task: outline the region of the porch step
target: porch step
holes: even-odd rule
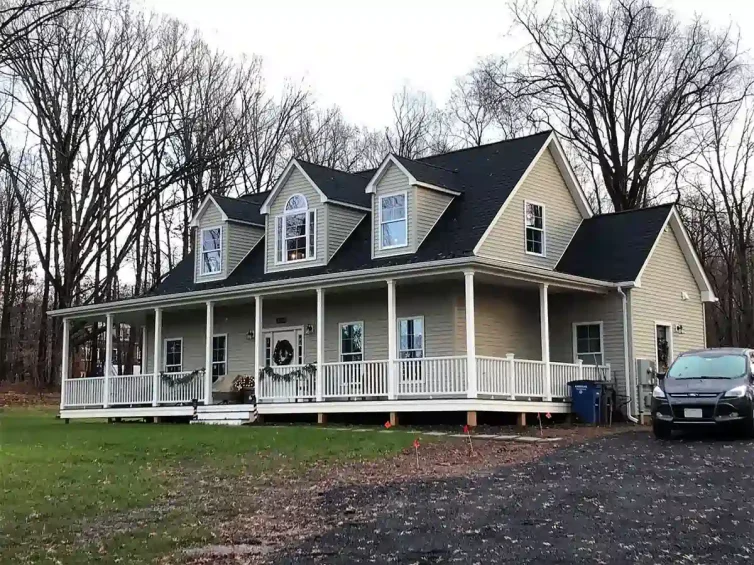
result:
[[[213,405],[200,407],[197,411],[196,419],[191,422],[193,424],[234,425],[241,425],[255,422],[257,419],[257,412],[254,406]]]

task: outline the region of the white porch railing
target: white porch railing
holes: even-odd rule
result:
[[[388,393],[388,361],[358,361],[356,362],[329,363],[323,364],[323,381],[324,387],[323,398],[346,397],[386,397]]]
[[[151,403],[153,398],[153,375],[147,374],[145,375],[133,375],[113,376],[109,378],[109,405],[144,404]]]
[[[258,399],[262,402],[316,401],[318,379],[323,387],[321,397],[325,400],[342,400],[383,399],[389,396],[389,363],[386,359],[341,363],[326,363],[321,366],[321,381],[315,371],[308,372],[303,365],[275,367],[277,377],[266,375],[259,379]],[[202,372],[185,381],[191,373],[183,372],[155,376],[151,374],[108,377],[109,398],[105,400],[105,377],[66,379],[64,385],[64,408],[101,406],[158,405],[187,404],[193,401],[204,402],[205,382]],[[468,392],[467,356],[397,359],[394,364],[395,398],[465,397]],[[511,355],[505,358],[476,356],[477,394],[508,399],[547,398],[546,365],[543,361],[516,359]],[[610,365],[600,366],[551,362],[549,396],[555,399],[569,398],[567,382],[574,380],[610,380]]]
[[[158,404],[171,404],[191,402],[195,400],[203,402],[205,393],[204,388],[204,373],[200,372],[188,381],[182,382],[193,372],[181,372],[177,373],[166,373],[158,376]]]
[[[78,378],[65,380],[65,384],[63,396],[65,400],[65,406],[76,407],[80,407],[102,405],[103,401],[104,387],[104,377],[91,377],[89,378]]]
[[[316,373],[308,374],[304,371],[305,365],[274,366],[274,371],[279,377],[264,375],[260,377],[258,398],[260,401],[293,402],[299,400],[308,400],[316,398]],[[286,379],[290,374],[290,379]],[[301,373],[295,375],[292,373]]]
[[[417,359],[401,359],[396,361],[397,389],[398,396],[411,396],[424,395],[428,396],[465,394],[468,386],[467,375],[467,356],[450,357],[423,358]]]

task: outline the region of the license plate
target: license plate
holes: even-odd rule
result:
[[[687,408],[685,409],[684,410],[684,417],[687,418],[696,418],[701,419],[703,416],[703,412],[701,408]]]

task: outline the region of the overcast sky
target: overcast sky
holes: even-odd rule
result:
[[[504,0],[383,0],[379,3],[354,1],[319,0],[315,2],[300,0],[141,0],[148,8],[171,15],[201,30],[207,41],[231,54],[255,54],[263,57],[269,86],[278,89],[286,77],[304,81],[315,93],[322,106],[339,105],[348,120],[360,125],[383,127],[391,119],[391,96],[405,85],[428,92],[439,106],[445,102],[456,78],[471,69],[480,58],[509,51],[522,45],[523,36],[511,33],[511,20]],[[730,21],[743,25],[751,21],[754,9],[748,0],[666,0],[661,4],[670,7],[682,18],[691,18],[696,11],[717,25],[726,26]],[[746,40],[748,46],[754,38],[754,30]]]

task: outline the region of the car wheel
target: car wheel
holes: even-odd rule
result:
[[[671,439],[672,435],[672,429],[670,425],[656,421],[653,421],[653,431],[654,435],[657,439],[666,440]]]

